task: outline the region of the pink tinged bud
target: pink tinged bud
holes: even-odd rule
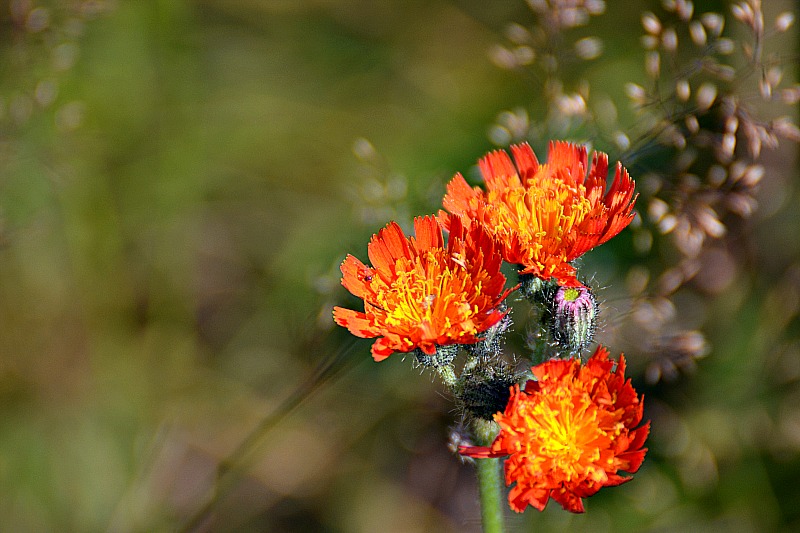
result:
[[[578,287],[559,287],[555,294],[552,303],[550,328],[553,339],[559,346],[571,353],[577,353],[592,342],[596,326],[597,306],[596,300],[590,290],[586,286]]]

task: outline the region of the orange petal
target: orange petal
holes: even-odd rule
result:
[[[562,506],[566,510],[575,513],[584,513],[585,510],[582,499],[571,492],[566,490],[559,491],[553,490],[550,496]]]
[[[537,171],[539,167],[539,163],[537,157],[528,143],[524,143],[516,145],[512,145],[511,149],[518,172],[521,179],[522,183],[527,183],[528,179],[532,177]]]
[[[507,454],[498,454],[492,451],[490,447],[476,446],[459,446],[458,451],[459,454],[475,458],[493,458],[505,456]]]
[[[414,220],[415,233],[416,237],[413,241],[415,249],[419,252],[438,247],[442,247],[444,243],[441,229],[437,221],[435,216],[427,216],[423,217],[416,217]]]
[[[391,272],[394,270],[394,265],[399,257],[411,257],[408,240],[402,230],[396,222],[390,222],[385,228],[381,229],[377,235],[372,238],[368,246],[368,255],[373,266],[380,270]]]
[[[608,155],[602,152],[595,151],[592,158],[592,162],[590,167],[588,176],[585,183],[587,190],[592,190],[599,187],[600,193],[604,192],[607,180],[608,172]]]
[[[333,315],[335,322],[339,325],[347,328],[352,334],[362,338],[373,338],[381,334],[372,325],[366,314],[349,309],[336,306],[333,310]]]
[[[478,189],[471,188],[459,172],[453,178],[447,185],[447,191],[443,201],[443,207],[451,213],[464,216],[473,214],[478,205],[484,201],[484,193]]]
[[[377,362],[381,361],[387,358],[394,353],[395,350],[390,346],[390,342],[385,336],[379,339],[372,345],[371,352],[374,360]]]
[[[372,275],[371,270],[359,260],[352,255],[348,255],[342,263],[340,269],[343,275],[341,282],[343,286],[354,295],[363,299],[368,292],[368,284]]]
[[[633,477],[624,477],[617,474],[610,474],[607,481],[604,484],[604,486],[609,487],[619,486],[620,485],[633,480]]]
[[[490,190],[516,185],[517,186],[521,185],[515,166],[506,152],[502,150],[495,150],[480,160],[478,164],[487,187]]]
[[[573,183],[582,183],[584,182],[588,156],[586,147],[563,141],[552,141],[549,146],[547,165],[554,169],[562,169],[566,170],[568,175]]]

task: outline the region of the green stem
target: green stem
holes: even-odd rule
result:
[[[475,459],[478,484],[482,523],[484,533],[504,533],[504,511],[505,499],[503,495],[503,484],[501,474],[501,459],[493,458]],[[476,443],[483,446],[489,446],[493,440],[499,428],[494,422],[476,419],[473,424]]]
[[[504,529],[504,513],[500,463],[501,459],[491,458],[476,459],[476,465],[478,481],[482,524],[484,533],[502,533]]]

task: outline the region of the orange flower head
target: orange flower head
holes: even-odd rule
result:
[[[637,428],[642,418],[643,402],[624,375],[625,361],[622,356],[614,371],[606,349],[600,346],[584,366],[579,359],[549,361],[532,368],[537,381],[529,381],[523,391],[515,384],[504,413],[495,413],[495,420],[502,429],[490,447],[461,447],[459,453],[479,458],[508,456],[505,462],[506,485],[516,484],[509,492],[510,508],[521,513],[529,504],[541,511],[551,497],[569,511],[579,513],[584,511],[582,498],[593,495],[602,487],[619,485],[633,478],[619,475],[620,471],[635,473],[643,461],[647,449],[642,447],[649,433],[649,422]]]
[[[528,143],[511,146],[514,162],[504,150],[493,151],[479,161],[479,166],[486,184],[486,192],[479,188],[471,188],[460,173],[448,184],[442,207],[461,218],[480,222],[501,246],[504,260],[521,265],[521,273],[534,275],[544,280],[555,278],[560,285],[573,286],[580,285],[575,276],[575,269],[570,263],[592,248],[609,240],[627,226],[634,217],[632,210],[635,202],[634,183],[624,167],[618,161],[614,178],[607,191],[608,155],[595,151],[589,166],[586,147],[560,141],[550,143],[547,163],[540,164]],[[447,224],[446,214],[441,211],[442,222]]]
[[[493,240],[481,226],[466,227],[457,216],[449,222],[450,235],[446,245],[436,216],[417,217],[414,222],[416,237],[406,237],[397,223],[391,222],[372,238],[368,246],[368,253],[372,266],[368,266],[349,254],[341,266],[343,285],[354,295],[364,300],[364,312],[338,307],[334,308],[334,320],[355,335],[364,338],[381,337],[372,345],[372,356],[377,361],[383,360],[394,352],[408,352],[418,348],[427,354],[434,354],[438,345],[475,343],[480,340],[479,335],[501,320],[505,313],[497,308],[509,291],[504,290],[506,280],[500,269],[502,258]]]

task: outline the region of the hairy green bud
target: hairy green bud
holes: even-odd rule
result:
[[[516,381],[516,377],[505,362],[498,360],[482,360],[472,369],[463,373],[460,379],[458,397],[465,410],[476,417],[488,420],[492,420],[495,413],[504,411],[510,396],[510,388]]]

